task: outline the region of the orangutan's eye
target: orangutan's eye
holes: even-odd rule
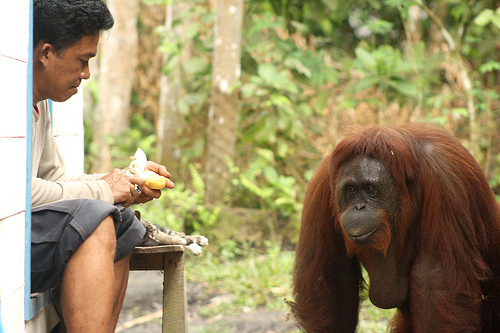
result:
[[[372,195],[376,194],[377,190],[376,189],[373,185],[368,185],[366,186],[365,187],[365,191],[368,193],[366,194]]]

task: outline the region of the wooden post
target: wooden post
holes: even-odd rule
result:
[[[187,305],[185,284],[186,286],[184,271],[185,255],[184,248],[180,245],[160,245],[162,246],[144,247],[135,248],[130,263],[130,270],[164,270],[162,331],[172,333],[187,333]]]
[[[187,315],[187,301],[185,295],[185,283],[184,268],[185,256],[184,252],[178,253],[176,252],[164,257],[164,272],[163,311],[162,332],[187,332],[187,327],[186,323]]]

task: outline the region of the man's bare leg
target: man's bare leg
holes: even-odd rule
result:
[[[114,264],[114,270],[114,295],[113,310],[112,314],[110,332],[114,332],[118,321],[120,312],[122,307],[128,283],[129,271],[129,265],[131,254],[130,253]]]
[[[114,282],[114,259],[116,248],[116,238],[113,220],[109,215],[82,244],[69,259],[64,272],[61,288],[61,306],[67,332],[72,333],[86,333],[90,332],[101,333],[106,333],[110,332],[111,321],[113,306]]]

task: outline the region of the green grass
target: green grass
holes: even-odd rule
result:
[[[281,251],[281,246],[268,243],[266,250],[261,252],[250,247],[239,248],[230,246],[234,245],[228,242],[228,248],[223,249],[220,256],[215,256],[210,253],[208,247],[202,256],[187,261],[186,274],[188,281],[204,284],[209,294],[229,294],[234,296],[226,298],[217,306],[212,306],[202,309],[202,314],[208,317],[218,314],[235,314],[240,313],[242,308],[256,309],[262,307],[272,310],[276,309],[288,311],[288,307],[284,301],[285,297],[291,298],[291,273],[293,265],[294,255],[293,251]]]
[[[359,315],[359,327],[358,331],[365,333],[383,333],[387,332],[388,322],[396,312],[396,309],[386,310],[375,307],[368,299],[362,303]]]
[[[200,314],[208,318],[212,318],[218,315],[237,315],[245,309],[254,310],[258,308],[273,310],[278,309],[288,314],[289,308],[284,299],[292,299],[292,272],[294,257],[294,251],[284,251],[279,244],[267,242],[265,249],[259,250],[245,245],[241,247],[228,240],[217,257],[210,252],[210,247],[206,248],[201,256],[196,258],[188,258],[186,265],[186,276],[188,281],[201,284],[205,287],[208,294],[225,295],[219,303],[200,308]],[[394,315],[395,310],[385,310],[374,307],[368,300],[362,303],[359,318],[359,332],[373,333],[386,332],[388,320]],[[212,332],[224,333],[224,327],[210,328],[206,333]]]

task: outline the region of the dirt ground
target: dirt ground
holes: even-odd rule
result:
[[[207,295],[200,285],[188,283],[187,288],[188,314],[188,329],[190,333],[207,333],[211,332],[226,333],[288,333],[297,331],[293,322],[286,320],[286,313],[278,311],[258,310],[243,309],[242,313],[237,316],[216,316],[212,318],[205,318],[199,315],[198,311],[201,306],[218,302],[225,297],[231,297],[231,295]],[[129,333],[161,333],[162,287],[163,275],[157,271],[131,271],[130,275],[129,284],[116,332]]]

